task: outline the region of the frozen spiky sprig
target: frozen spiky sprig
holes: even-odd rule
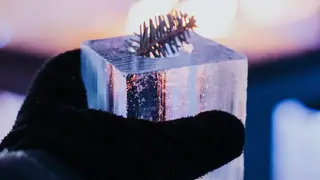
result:
[[[190,37],[190,31],[196,27],[196,21],[194,16],[189,17],[188,15],[183,13],[180,11],[173,11],[173,12],[163,15],[156,16],[153,21],[150,17],[148,27],[146,20],[140,27],[140,34],[134,33],[136,38],[131,38],[126,42],[129,47],[129,51],[134,53],[137,55],[147,57],[166,57],[179,51],[181,44],[186,43],[188,44],[187,38]],[[169,47],[171,51],[168,50]]]

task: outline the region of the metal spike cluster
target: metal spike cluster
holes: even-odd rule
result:
[[[138,55],[146,57],[166,57],[179,51],[180,45],[183,43],[188,43],[187,37],[190,37],[190,30],[196,27],[196,21],[194,16],[188,18],[188,15],[181,12],[174,11],[165,15],[155,16],[154,21],[151,19],[149,19],[149,26],[145,21],[140,27],[140,34],[134,33],[137,39],[133,38],[126,42],[131,50],[131,51]]]

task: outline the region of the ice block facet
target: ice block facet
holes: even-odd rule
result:
[[[155,121],[173,120],[177,118],[195,115],[203,111],[216,109],[230,112],[245,122],[246,112],[247,62],[246,56],[219,44],[213,41],[195,34],[188,40],[193,46],[193,51],[189,53],[181,51],[173,57],[161,58],[150,58],[137,56],[130,53],[126,50],[125,40],[131,37],[127,36],[106,39],[86,41],[81,46],[82,76],[87,92],[88,102],[89,108],[100,109],[119,115]],[[202,179],[223,180],[243,180],[243,170],[244,172],[243,155],[230,163],[203,177]]]

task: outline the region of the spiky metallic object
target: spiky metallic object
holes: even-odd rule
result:
[[[155,17],[153,21],[150,17],[148,27],[146,20],[140,27],[140,34],[134,33],[137,38],[131,38],[127,42],[130,51],[140,56],[149,57],[166,57],[179,51],[182,43],[188,43],[187,38],[190,37],[190,30],[192,30],[196,27],[196,21],[194,16],[190,17],[180,11],[174,11],[165,15],[160,15]],[[167,49],[170,48],[170,51]]]

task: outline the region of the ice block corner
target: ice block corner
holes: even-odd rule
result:
[[[130,36],[117,37],[113,38],[86,41],[81,46],[81,66],[82,76],[87,93],[88,103],[89,108],[99,109],[126,117],[131,117],[155,121],[173,120],[177,118],[195,115],[203,111],[216,109],[226,111],[233,114],[239,118],[245,123],[246,113],[246,99],[247,77],[248,64],[246,56],[211,40],[207,39],[195,34],[188,40],[193,46],[193,50],[190,54],[185,52],[180,52],[175,57],[161,58],[149,58],[137,56],[130,53],[126,50],[124,40],[130,38]],[[244,170],[243,155],[228,164],[208,174],[200,179],[225,180],[242,180]]]

